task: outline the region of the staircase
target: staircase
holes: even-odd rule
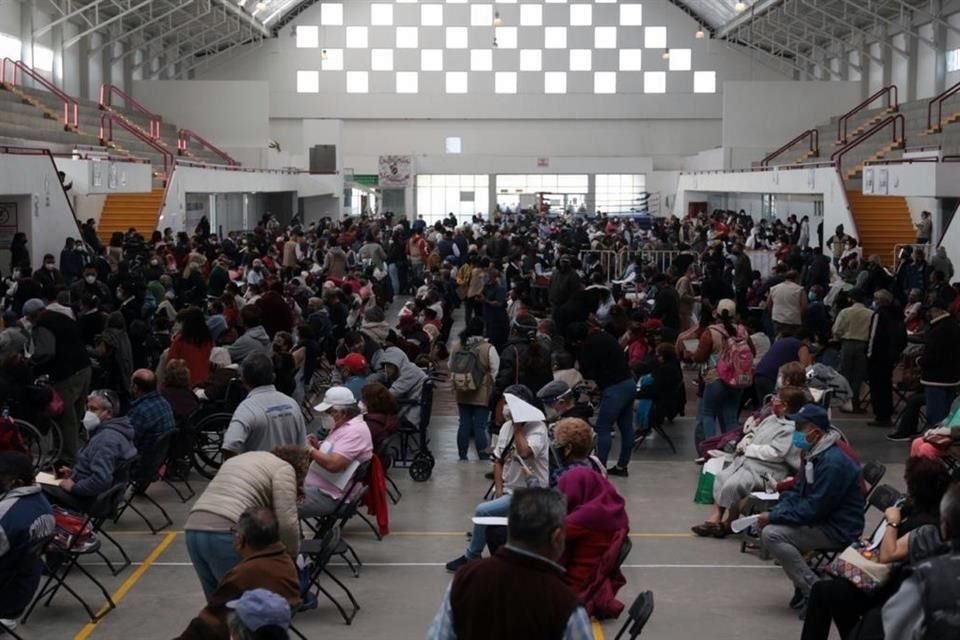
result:
[[[112,234],[119,231],[124,233],[131,227],[136,228],[146,239],[153,230],[158,228],[159,216],[163,205],[165,193],[165,188],[154,188],[150,193],[108,194],[97,227],[100,238],[104,244],[108,243]]]
[[[892,258],[895,245],[911,241],[916,236],[905,197],[864,195],[859,190],[847,190],[847,197],[865,259],[877,254],[886,265],[891,266]]]

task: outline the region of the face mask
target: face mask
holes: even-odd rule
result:
[[[87,284],[91,284],[91,285],[95,283],[97,279],[95,275],[85,275],[84,279]]]
[[[551,406],[547,406],[545,409],[545,416],[549,422],[555,420],[560,416],[555,408]]]
[[[15,269],[12,273],[12,278],[15,280],[19,279],[21,275],[21,271],[19,269]]]
[[[361,413],[364,414],[368,413],[368,410],[366,405],[365,402],[361,401],[359,402],[358,403],[358,407]]]
[[[155,267],[159,266],[159,262],[160,261],[154,260],[150,262],[151,266]]]
[[[84,415],[82,422],[84,427],[88,432],[94,430],[101,422],[99,416],[91,411],[87,410]]]
[[[333,429],[335,425],[335,421],[332,415],[325,413],[320,416],[321,429],[325,432],[329,433]]]
[[[55,264],[53,263],[45,263],[43,267],[49,271],[51,271],[55,269]]]
[[[116,291],[116,295],[119,300],[124,300],[125,298],[125,293],[122,289],[118,288]]]
[[[794,446],[802,451],[808,451],[812,448],[813,444],[808,442],[804,433],[800,431],[794,431],[792,438],[793,447]]]
[[[30,331],[32,327],[32,323],[29,319],[24,318],[22,319],[21,320],[21,324],[24,330],[29,331]]]
[[[509,406],[505,405],[502,410],[503,416],[506,421],[508,421],[512,420],[512,415]]]

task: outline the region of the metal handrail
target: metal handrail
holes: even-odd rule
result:
[[[241,164],[233,158],[231,156],[191,130],[185,129],[180,129],[178,133],[177,144],[179,154],[182,155],[188,151],[189,143],[191,139],[195,141],[203,147],[211,151],[216,155],[222,158],[231,166],[238,166]]]
[[[942,121],[942,108],[944,101],[960,91],[960,83],[958,83],[931,99],[928,104],[928,108],[927,131],[940,132],[943,126]],[[936,122],[935,128],[932,123],[932,111],[935,104],[937,105],[938,116]]]
[[[879,97],[886,96],[887,100],[886,108],[898,109],[898,90],[896,85],[890,85],[881,89],[872,95],[842,116],[838,121],[838,142],[847,143],[847,130],[849,119],[854,115],[865,109]]]
[[[102,145],[113,140],[113,124],[117,123],[136,138],[162,155],[164,160],[162,178],[166,182],[169,178],[176,161],[175,156],[164,146],[149,137],[139,129],[122,118],[115,117],[111,112],[107,111],[101,114],[100,120],[99,137]]]
[[[140,103],[124,91],[112,84],[102,84],[100,88],[99,98],[99,102],[101,109],[112,109],[112,97],[115,93],[124,100],[125,104],[128,108],[132,108],[147,116],[149,124],[149,135],[155,140],[160,139],[160,129],[162,118],[158,115],[153,113],[147,109]]]
[[[775,151],[769,154],[762,159],[760,163],[761,166],[766,166],[774,159],[804,139],[810,137],[809,150],[815,155],[819,155],[819,133],[816,127],[805,131]]]
[[[861,144],[888,125],[893,124],[892,130],[892,142],[900,142],[905,143],[905,120],[903,115],[899,113],[894,115],[889,115],[881,121],[877,123],[854,140],[835,152],[831,156],[831,161],[835,163],[837,169],[842,175],[841,166],[843,156],[848,152]],[[897,124],[899,121],[901,137],[897,138]]]
[[[69,129],[77,129],[79,124],[79,103],[32,68],[26,65],[21,61],[6,57],[0,63],[0,84],[7,84],[7,63],[12,64],[12,72],[9,82],[11,86],[17,86],[18,77],[18,71],[31,78],[42,85],[52,94],[64,102],[64,128]]]

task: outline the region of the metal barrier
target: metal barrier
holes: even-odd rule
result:
[[[930,243],[925,244],[907,243],[899,244],[894,245],[893,254],[893,260],[892,265],[897,266],[901,251],[906,248],[910,248],[915,256],[917,250],[923,250],[928,260],[929,260],[933,247]]]
[[[605,282],[609,282],[614,279],[618,279],[622,272],[620,260],[620,252],[612,250],[584,250],[579,253],[579,258],[582,268],[586,271],[590,271],[599,266]]]
[[[580,260],[585,270],[592,270],[598,266],[603,274],[605,282],[621,279],[630,263],[640,256],[644,266],[651,265],[655,267],[658,272],[667,272],[675,260],[683,252],[676,250],[633,250],[624,248],[618,251],[608,250],[593,250],[581,251],[579,255]],[[692,264],[699,265],[700,259],[698,254],[691,253],[694,259]]]

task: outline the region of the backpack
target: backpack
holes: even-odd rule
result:
[[[718,374],[721,380],[730,387],[737,389],[745,389],[753,385],[754,375],[754,357],[749,345],[746,334],[738,330],[737,335],[731,337],[721,330],[716,330],[724,336],[725,341],[716,366]]]
[[[452,357],[450,365],[451,380],[455,390],[459,392],[473,392],[479,389],[485,376],[477,349],[474,347],[469,349],[459,349]]]

